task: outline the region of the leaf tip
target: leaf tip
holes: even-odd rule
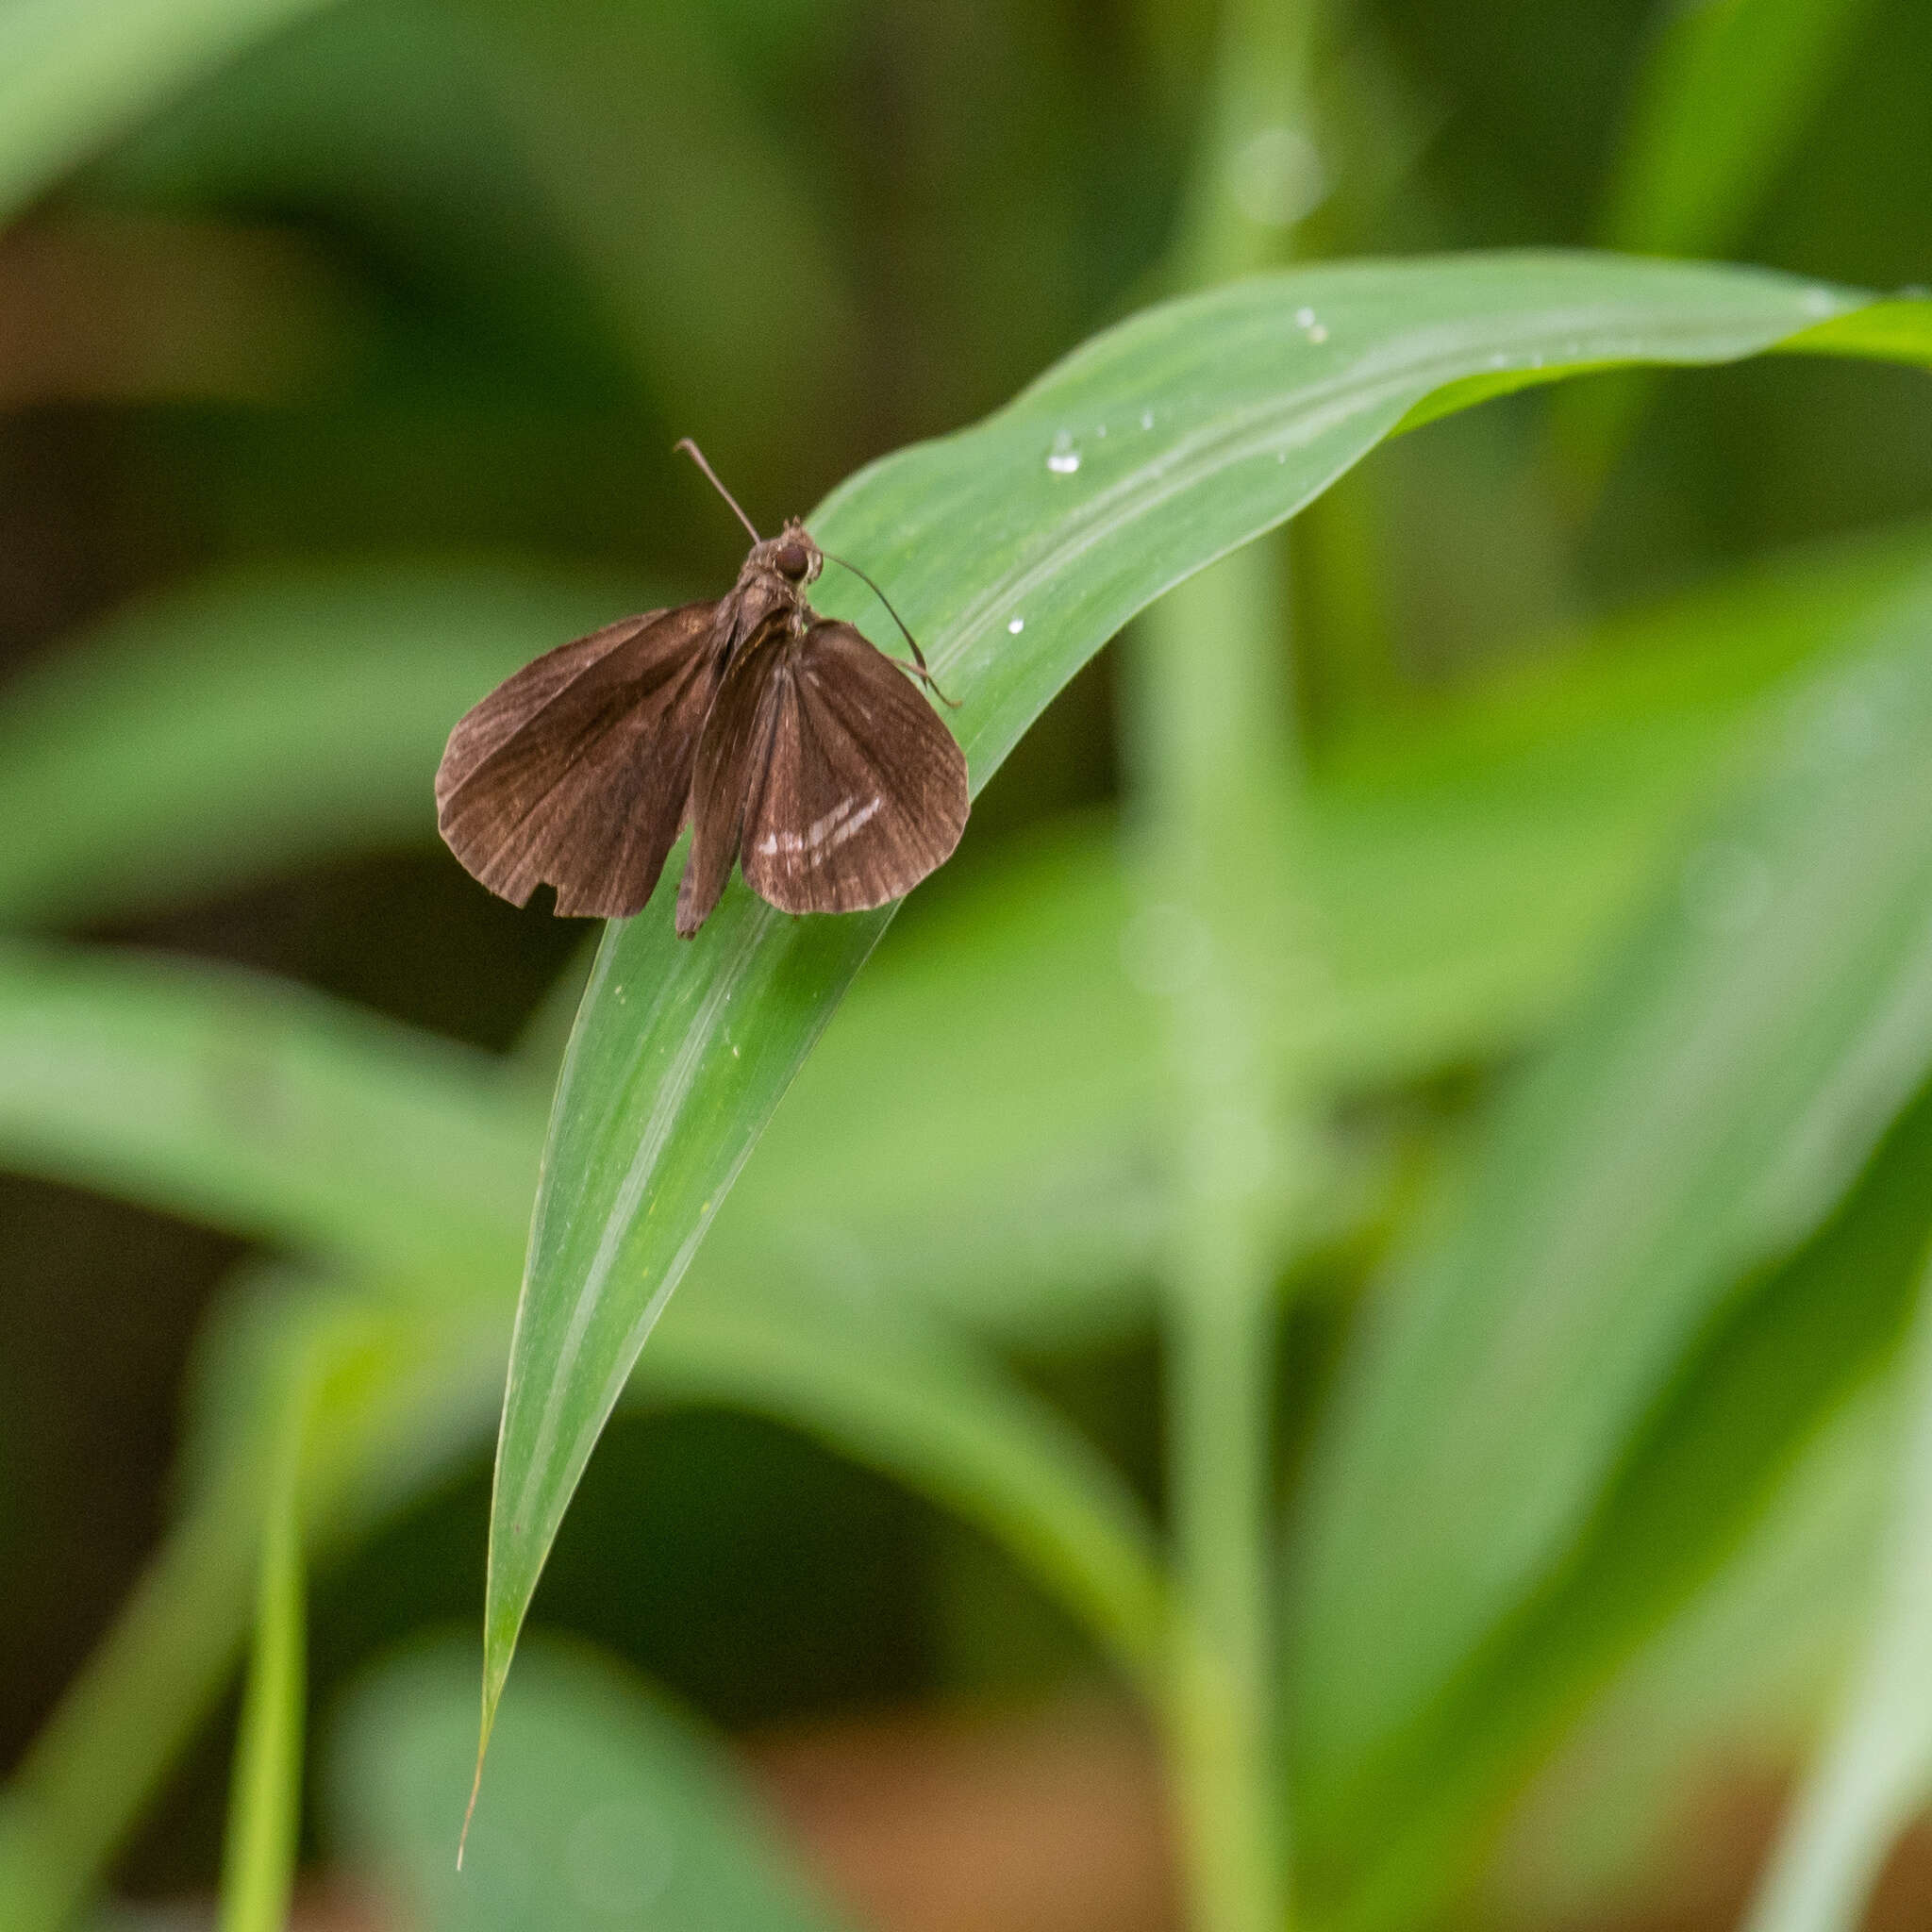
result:
[[[456,1869],[459,1874],[463,1868],[467,1841],[480,1788],[486,1740],[479,1743],[478,1757],[459,1835],[456,1857]]]
[[[492,1682],[486,1672],[477,1754],[473,1781],[460,1827],[456,1856],[456,1869],[459,1874],[463,1869],[467,1841],[479,1794],[485,1758],[492,1728],[497,1701],[501,1687],[501,1676]]]

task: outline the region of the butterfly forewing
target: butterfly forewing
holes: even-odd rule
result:
[[[901,669],[849,625],[819,621],[777,654],[758,717],[768,749],[753,765],[740,829],[740,858],[747,882],[772,904],[791,912],[845,912],[875,908],[904,894],[952,854],[970,809],[966,763],[951,733]]]
[[[521,906],[541,882],[556,886],[558,912],[610,917],[633,914],[646,903],[684,822],[696,745],[719,679],[714,634],[718,604],[708,601],[623,621],[547,653],[494,691],[457,724],[437,777],[439,821],[444,839],[469,870],[494,891]]]

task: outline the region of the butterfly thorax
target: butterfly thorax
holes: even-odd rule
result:
[[[759,541],[749,553],[733,591],[720,602],[718,619],[722,655],[728,658],[754,638],[774,634],[800,637],[817,618],[804,597],[804,589],[818,576],[823,566],[823,554],[799,521],[790,520],[778,537]]]

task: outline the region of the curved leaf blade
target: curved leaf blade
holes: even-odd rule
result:
[[[1061,685],[1133,614],[1183,577],[1291,515],[1442,388],[1459,384],[1458,400],[1615,362],[1720,362],[1773,347],[1866,301],[1855,293],[1759,273],[1558,254],[1319,267],[1255,280],[1151,310],[1085,345],[982,425],[875,463],[837,491],[810,521],[822,543],[862,561],[890,590],[940,676],[964,702],[952,720],[980,786]],[[735,886],[695,942],[672,938],[665,897],[608,932],[559,1083],[509,1368],[493,1504],[486,1628],[486,1734],[529,1598],[565,1507],[640,1349],[773,1108],[891,914],[791,922]],[[841,586],[832,614],[865,616]]]

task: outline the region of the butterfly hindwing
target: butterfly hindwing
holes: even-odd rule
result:
[[[718,604],[708,601],[626,619],[547,653],[496,689],[457,724],[437,777],[439,821],[444,839],[468,869],[495,892],[522,906],[540,882],[555,885],[558,913],[613,917],[634,914],[647,901],[684,821],[696,746],[718,681],[713,639]]]
[[[752,765],[740,828],[740,858],[747,882],[771,903],[790,912],[845,912],[872,908],[903,895],[952,854],[963,830],[970,804],[965,758],[950,732],[903,670],[850,625],[820,621],[787,647],[773,670],[759,717],[767,749]]]

